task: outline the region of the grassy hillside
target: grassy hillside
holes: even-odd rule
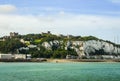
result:
[[[67,41],[88,41],[90,40],[103,41],[118,47],[120,47],[120,45],[117,45],[109,41],[102,40],[96,37],[92,36],[83,36],[85,37],[80,36],[76,36],[68,35],[69,36],[61,35],[56,35],[49,33],[44,33],[40,34],[35,34],[19,35],[11,37],[9,36],[5,37],[1,37],[1,40],[4,39],[4,41],[0,41],[0,52],[3,53],[10,53],[14,54],[17,53],[28,54],[32,54],[33,59],[34,58],[36,57],[36,58],[40,57],[49,58],[65,58],[67,54],[68,55],[72,55],[77,56],[77,54],[75,50],[76,49],[71,49],[72,45],[68,46],[66,45],[70,42]],[[48,45],[49,48],[46,48],[45,45]],[[78,46],[77,48],[79,48]],[[65,49],[66,48],[68,49]]]

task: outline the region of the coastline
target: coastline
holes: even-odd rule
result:
[[[120,62],[120,59],[51,59],[41,58],[39,59],[0,59],[0,63],[7,62],[42,62],[55,63],[69,63],[72,62],[70,63],[75,62]]]
[[[47,62],[60,63],[74,62],[120,62],[120,59],[47,59]]]

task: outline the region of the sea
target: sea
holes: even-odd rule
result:
[[[0,63],[0,81],[120,81],[120,63],[110,62],[112,63],[104,62],[80,62],[62,63],[30,63],[24,62],[26,63],[22,63],[18,62],[20,63]]]

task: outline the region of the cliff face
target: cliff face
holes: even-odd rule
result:
[[[62,35],[58,36],[50,33],[43,33],[41,34],[31,34],[15,36],[12,37],[8,36],[9,37],[4,37],[0,38],[1,39],[6,39],[1,41],[0,42],[0,52],[3,53],[19,53],[24,54],[29,53],[27,54],[32,54],[32,57],[36,57],[37,58],[41,57],[48,58],[65,58],[67,56],[73,56],[73,57],[78,55],[80,57],[85,56],[85,58],[90,56],[106,56],[110,55],[112,56],[116,56],[120,55],[120,45],[118,45],[109,41],[107,41],[97,38],[93,36],[88,36],[80,37],[82,36],[77,36],[67,35],[69,36]]]
[[[87,54],[92,54],[90,53],[95,54],[120,54],[120,47],[117,46],[110,43],[103,41],[101,41],[97,40],[99,41],[93,40],[89,40],[91,41],[85,41],[84,44],[84,52]]]
[[[118,46],[111,43],[105,42],[106,41],[96,40],[82,41],[65,41],[67,42],[55,40],[53,41],[47,42],[43,42],[42,45],[43,46],[47,49],[50,50],[54,47],[57,48],[66,49],[64,50],[70,49],[74,49],[77,53],[79,56],[90,55],[109,55],[113,54],[117,55],[120,54],[120,47],[118,47]]]

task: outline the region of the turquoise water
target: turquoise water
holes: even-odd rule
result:
[[[0,81],[120,81],[120,63],[0,63]]]

